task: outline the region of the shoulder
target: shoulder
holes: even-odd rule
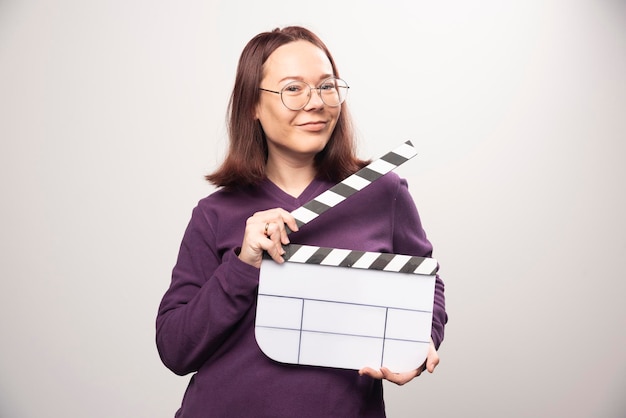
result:
[[[268,184],[263,183],[253,186],[241,186],[229,188],[219,188],[204,198],[200,200],[194,210],[195,212],[204,216],[207,221],[215,223],[220,223],[224,221],[228,223],[233,222],[237,223],[244,221],[253,214],[258,211],[268,209],[277,205],[273,195],[268,190]]]
[[[192,217],[213,224],[225,216],[234,211],[240,210],[247,205],[247,201],[251,198],[252,193],[247,193],[242,189],[229,189],[219,188],[198,201],[192,212]]]
[[[245,225],[245,219],[250,216],[252,198],[242,190],[217,189],[205,197],[199,200],[197,204],[192,210],[191,217],[188,227],[189,234],[206,243],[220,252],[235,247],[243,232]]]
[[[397,194],[403,192],[403,189],[408,191],[407,181],[394,172],[389,172],[373,182],[359,193],[363,193],[365,196],[381,198],[385,197],[390,200],[394,199]]]
[[[406,184],[406,180],[398,175],[398,174],[394,172],[390,172],[380,177],[380,182],[387,185],[387,187],[400,187],[403,183]]]
[[[250,186],[251,187],[227,188],[219,188],[217,189],[207,196],[199,200],[197,207],[204,211],[211,210],[228,210],[229,207],[238,206],[255,197],[258,193],[258,188]]]
[[[375,180],[348,198],[343,208],[349,211],[368,212],[372,211],[381,214],[390,212],[398,199],[405,200],[405,197],[399,197],[408,194],[408,189],[406,186],[406,181],[395,173],[390,172]]]
[[[235,189],[218,188],[205,197],[199,200],[198,207],[207,208],[212,206],[219,205],[232,200],[240,198],[242,193]]]

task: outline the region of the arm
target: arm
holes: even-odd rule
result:
[[[156,342],[159,353],[164,364],[177,374],[182,375],[195,371],[208,360],[253,303],[258,282],[258,269],[240,261],[234,252],[230,251],[222,256],[218,253],[214,230],[199,207],[196,207],[184,235],[176,264],[172,273],[172,281],[161,302],[156,321]]]
[[[162,301],[157,318],[157,347],[163,363],[174,372],[181,375],[195,371],[212,356],[255,302],[260,263],[265,250],[276,262],[282,262],[282,244],[288,243],[285,222],[295,231],[298,225],[289,213],[281,209],[273,209],[256,213],[247,220],[242,243],[238,254],[229,249],[222,257],[218,252],[214,227],[217,221],[206,221],[210,216],[197,207],[193,213],[182,242],[177,263],[173,271],[171,284]]]
[[[426,257],[431,257],[433,249],[432,245],[428,239],[424,230],[415,204],[408,190],[407,182],[401,178],[396,197],[393,234],[394,244],[394,252],[400,254],[405,254]],[[444,283],[437,273],[435,284],[434,304],[433,309],[433,323],[431,337],[434,344],[434,348],[438,349],[444,338],[444,329],[448,319],[445,307]]]
[[[394,253],[425,257],[432,257],[432,245],[427,238],[414,202],[408,190],[407,182],[400,178],[394,203],[393,220],[393,243]],[[365,368],[359,371],[360,374],[380,379],[385,379],[400,385],[407,383],[427,369],[432,374],[439,361],[437,350],[444,339],[444,328],[448,319],[445,306],[444,284],[437,273],[436,277],[433,312],[433,321],[431,333],[431,340],[426,360],[418,369],[401,373],[394,373],[384,367],[379,370],[375,370],[371,368]]]

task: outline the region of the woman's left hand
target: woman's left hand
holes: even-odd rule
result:
[[[378,379],[384,379],[399,385],[403,385],[409,382],[416,377],[420,376],[423,371],[426,370],[430,373],[433,373],[435,368],[439,363],[439,356],[431,338],[431,340],[426,360],[419,368],[409,372],[397,373],[392,372],[385,367],[382,367],[378,370],[368,367],[359,370],[359,375],[366,375]]]

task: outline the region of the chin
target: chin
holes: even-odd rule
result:
[[[297,144],[301,146],[301,148],[313,149],[317,149],[317,152],[323,150],[328,143],[330,138],[330,135],[319,135],[299,135],[295,140],[294,144]]]
[[[315,145],[311,144],[311,151],[315,154],[317,154],[324,150],[327,144],[328,144],[328,140],[323,140],[325,141],[320,141]]]

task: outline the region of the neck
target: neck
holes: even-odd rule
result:
[[[298,197],[314,179],[316,174],[312,158],[309,162],[277,161],[269,157],[266,168],[266,175],[273,183],[285,192],[294,197]]]

